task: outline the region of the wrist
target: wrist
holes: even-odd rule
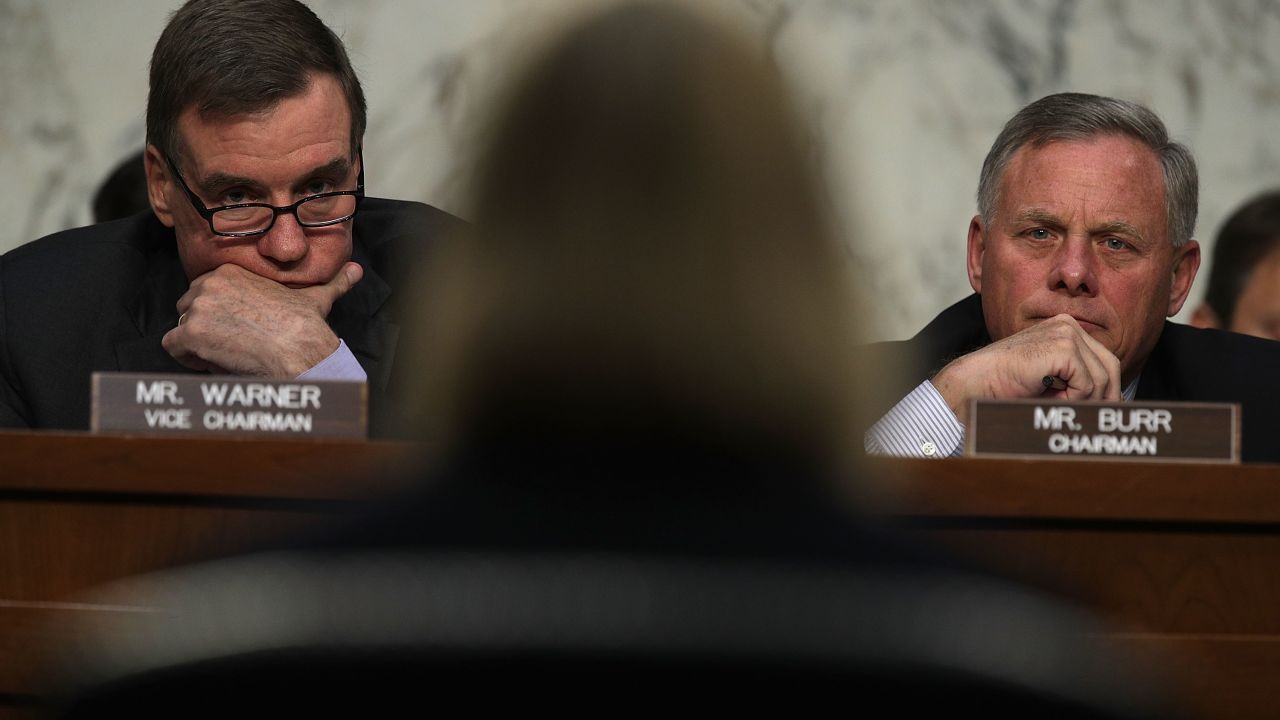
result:
[[[970,401],[975,395],[970,382],[970,373],[966,365],[964,356],[951,362],[936,374],[931,381],[937,391],[959,422],[963,425],[968,425],[968,412]]]
[[[326,324],[323,334],[298,344],[281,354],[280,378],[295,378],[311,369],[332,355],[340,346],[340,341],[336,334]]]

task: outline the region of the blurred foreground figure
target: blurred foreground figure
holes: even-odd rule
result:
[[[1219,328],[1280,341],[1280,191],[1271,191],[1258,196],[1237,209],[1222,227],[1215,241],[1208,288],[1203,302],[1195,311],[1191,319],[1191,325],[1203,328]]]
[[[719,710],[813,707],[825,700],[914,712],[972,705],[988,717],[1138,717],[1141,693],[1097,646],[1091,621],[1031,591],[947,565],[875,533],[841,509],[854,395],[850,303],[839,249],[826,231],[781,80],[748,41],[682,8],[642,3],[620,6],[577,25],[542,57],[499,110],[476,187],[476,237],[437,263],[423,322],[435,335],[423,347],[421,423],[446,449],[421,496],[406,496],[345,534],[295,550],[209,564],[124,584],[110,598],[122,607],[176,608],[81,645],[98,650],[82,665],[105,683],[82,696],[78,709],[138,712],[200,704],[200,709],[353,710],[464,700],[472,707],[587,713],[668,709],[676,702]]]

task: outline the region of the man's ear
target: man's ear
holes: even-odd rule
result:
[[[172,174],[172,170],[164,159],[160,151],[153,145],[148,144],[144,156],[144,164],[149,201],[156,216],[166,227],[174,227],[173,210],[170,203],[178,190]]]
[[[1167,316],[1173,316],[1181,309],[1188,295],[1200,264],[1200,249],[1197,241],[1189,240],[1182,246],[1174,249],[1171,290],[1170,299],[1167,311]]]
[[[1188,323],[1194,327],[1206,329],[1218,329],[1222,327],[1221,320],[1215,311],[1206,303],[1201,303],[1193,312]]]
[[[968,230],[967,251],[967,270],[971,286],[975,292],[981,294],[983,255],[985,251],[984,229],[980,215],[975,215],[972,219]]]

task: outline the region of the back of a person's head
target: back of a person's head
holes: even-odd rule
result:
[[[740,447],[761,446],[816,455],[847,439],[845,423],[850,401],[851,300],[844,281],[844,256],[827,228],[816,185],[784,83],[757,46],[723,22],[671,4],[623,4],[578,22],[547,48],[500,105],[477,174],[474,205],[475,235],[456,255],[437,263],[428,323],[436,332],[427,351],[431,409],[445,437],[463,441],[514,434],[678,436]]]
[[[139,151],[123,159],[102,182],[96,191],[91,204],[94,223],[99,223],[123,218],[150,209],[143,160],[143,153]]]
[[[1249,281],[1254,270],[1262,260],[1280,249],[1280,190],[1271,190],[1254,197],[1234,211],[1220,229],[1215,240],[1205,301],[1217,316],[1217,326],[1231,328],[1237,304]]]

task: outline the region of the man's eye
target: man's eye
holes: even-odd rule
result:
[[[228,205],[244,203],[251,201],[247,192],[240,190],[230,190],[222,193],[220,205]]]
[[[1037,240],[1046,240],[1051,238],[1051,234],[1047,229],[1041,228],[1036,228],[1031,230],[1027,233],[1030,238]]]
[[[1118,238],[1110,237],[1112,238],[1106,238],[1104,242],[1108,249],[1117,251],[1126,249],[1129,244]]]
[[[327,180],[317,179],[309,182],[305,189],[305,195],[314,195],[332,191],[334,186]]]

